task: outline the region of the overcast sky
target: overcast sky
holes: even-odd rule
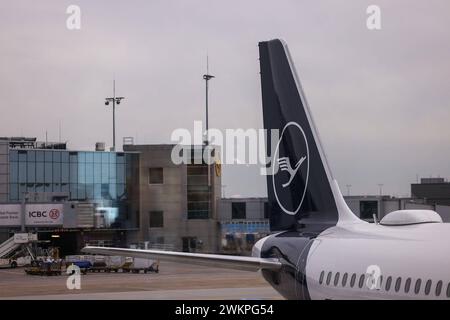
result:
[[[36,136],[43,141],[47,130],[49,140],[58,140],[58,129],[61,122],[63,140],[67,140],[71,149],[93,149],[95,142],[103,141],[111,146],[111,111],[103,105],[104,97],[112,95],[112,80],[115,74],[118,95],[127,97],[117,110],[117,137],[133,136],[136,143],[170,143],[170,134],[176,128],[192,129],[194,120],[204,119],[204,83],[202,79],[207,52],[210,58],[210,72],[217,77],[211,83],[210,127],[219,128],[262,128],[262,116],[257,42],[279,37],[288,43],[333,171],[345,195],[347,184],[351,184],[351,194],[378,194],[378,184],[383,183],[383,194],[409,195],[409,184],[416,180],[416,175],[450,177],[450,18],[450,2],[417,0],[383,1],[348,0],[344,1],[256,0],[252,1],[216,0],[86,1],[32,1],[2,0],[0,9],[0,85],[1,101],[0,136]],[[226,196],[265,196],[265,178],[258,175],[258,167],[225,166],[223,180]],[[69,31],[66,27],[66,9],[71,3],[81,7],[81,30]],[[371,31],[366,28],[366,9],[371,3],[381,7],[381,30]]]

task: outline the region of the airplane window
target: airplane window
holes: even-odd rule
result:
[[[351,278],[350,285],[353,289],[356,279],[356,274],[354,273]],[[450,282],[449,284],[449,289],[450,287]]]
[[[449,282],[447,289],[447,293],[446,291],[447,298],[450,298],[450,283]]]
[[[426,283],[425,290],[425,294],[428,295],[429,295],[431,289],[432,281],[433,280],[428,280]]]
[[[400,276],[399,278],[397,278],[395,285],[395,290],[397,293],[400,289],[401,285],[401,282],[402,280]]]
[[[410,289],[411,283],[411,278],[408,278],[405,283],[405,293],[408,293]]]
[[[385,289],[387,291],[389,291],[391,286],[392,278],[390,275],[387,279]]]
[[[360,276],[359,283],[359,288],[362,288],[363,287],[365,275],[364,274]]]
[[[326,283],[328,285],[329,285],[331,280],[332,272],[329,272],[327,276]]]
[[[325,273],[323,270],[320,275],[319,282],[319,284],[322,284],[323,282],[323,280]]]
[[[442,289],[442,283],[443,285],[442,281],[438,281],[438,283],[437,283],[435,292],[436,296],[440,296]]]
[[[415,294],[418,294],[420,291],[421,283],[421,279],[417,279],[415,286]]]
[[[346,272],[343,276],[342,281],[342,286],[345,287],[347,282],[348,275]]]
[[[339,281],[340,274],[341,273],[337,272],[334,279],[334,286],[338,286],[337,285]]]

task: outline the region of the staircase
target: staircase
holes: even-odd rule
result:
[[[22,245],[14,242],[14,237],[12,237],[0,244],[0,258],[6,258],[10,255]]]

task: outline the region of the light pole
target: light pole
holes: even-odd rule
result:
[[[209,91],[209,87],[208,83],[212,78],[216,78],[214,76],[209,74],[209,60],[207,56],[207,73],[203,75],[203,79],[205,80],[206,86],[206,135],[205,144],[208,145],[208,138],[207,134],[209,127],[209,116],[208,111],[209,113],[208,107],[208,103],[209,103],[208,99]]]
[[[118,106],[123,98],[124,100],[124,97],[116,97],[115,92],[115,80],[113,80],[113,97],[109,97],[105,98],[105,105],[108,106],[110,102],[112,102],[113,110],[113,146],[111,151],[116,151],[115,132],[115,106],[117,102]]]

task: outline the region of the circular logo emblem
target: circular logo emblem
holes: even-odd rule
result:
[[[305,133],[301,126],[295,122],[288,122],[282,130],[275,152],[274,157],[276,163],[272,165],[272,180],[274,193],[279,206],[286,214],[295,215],[299,210],[303,202],[306,192],[309,174],[309,149]]]
[[[49,216],[50,218],[55,220],[59,218],[60,214],[59,210],[57,209],[52,209],[51,211],[50,209]]]

